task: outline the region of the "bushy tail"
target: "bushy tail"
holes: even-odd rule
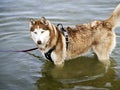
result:
[[[120,27],[120,3],[115,9],[112,14],[112,16],[108,19],[111,20],[113,26],[116,27]]]

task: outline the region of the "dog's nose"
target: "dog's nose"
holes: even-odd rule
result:
[[[36,44],[39,44],[40,46],[41,42],[40,40],[36,42],[38,43]]]

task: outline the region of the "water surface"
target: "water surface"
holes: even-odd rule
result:
[[[119,56],[120,50],[120,28],[117,28],[115,31],[117,35],[117,43],[116,47],[112,53],[111,56],[111,60],[112,64],[106,73],[105,70],[103,66],[92,53],[86,56],[81,57],[70,61],[65,62],[65,67],[62,69],[56,68],[52,63],[41,58],[41,54],[38,50],[30,52],[30,53],[0,53],[0,90],[119,90],[120,86],[120,54]],[[93,1],[89,0],[37,0],[0,0],[0,50],[15,50],[26,49],[30,48],[35,47],[35,45],[31,39],[30,37],[29,30],[29,19],[32,18],[41,18],[39,17],[44,16],[48,19],[54,24],[56,25],[61,22],[64,26],[72,26],[76,24],[80,24],[90,22],[94,20],[105,19],[110,16],[115,7],[120,3],[120,1],[118,0],[97,0]]]

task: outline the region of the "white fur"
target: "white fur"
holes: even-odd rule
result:
[[[111,50],[110,50],[109,54],[111,54],[113,50],[116,46],[116,35],[113,29],[112,33],[113,31],[113,37],[114,35],[112,42],[113,42],[111,46]]]
[[[50,34],[49,30],[44,30],[40,28],[35,29],[32,33],[31,31],[31,37],[36,44],[38,45],[38,47],[42,48],[46,48],[45,47],[50,37],[49,34]],[[40,45],[37,44],[37,40],[38,42],[40,39],[41,43]]]
[[[57,60],[57,56],[55,52],[53,52],[52,51],[51,56],[53,60]]]
[[[97,21],[93,21],[91,24],[92,27],[96,25]]]

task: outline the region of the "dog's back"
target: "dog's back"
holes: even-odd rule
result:
[[[77,25],[74,27],[69,27],[65,29],[67,29],[69,34],[68,33],[69,37],[69,47],[67,55],[70,59],[71,58],[79,56],[84,53],[88,51],[89,49],[93,49],[93,50],[97,55],[99,60],[105,64],[109,64],[109,56],[114,48],[116,44],[116,36],[114,32],[114,29],[119,26],[120,26],[120,3],[113,12],[111,16],[109,16],[111,17],[105,20],[97,20],[90,23],[85,24],[81,25]]]

